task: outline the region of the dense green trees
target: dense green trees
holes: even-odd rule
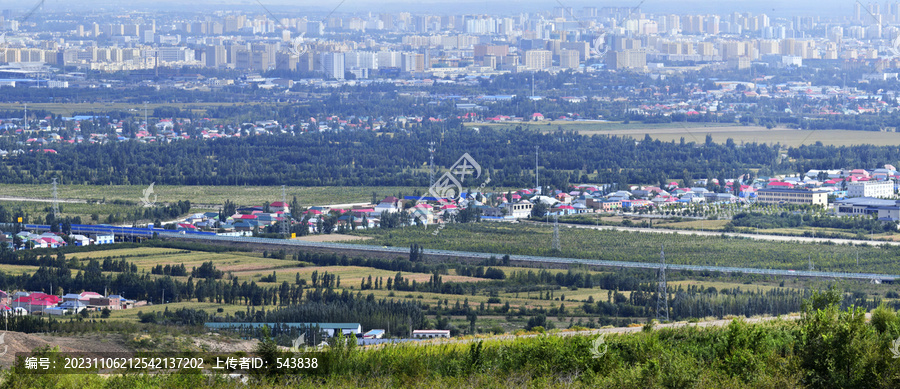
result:
[[[102,145],[94,144],[55,145],[59,154],[27,153],[0,161],[0,168],[9,169],[0,179],[4,183],[44,183],[57,176],[65,183],[101,184],[234,185],[308,185],[427,186],[428,174],[419,168],[428,160],[427,143],[436,134],[426,128],[380,136],[372,132],[343,132],[309,133],[297,136],[281,135],[211,140],[185,140],[169,143],[116,142]],[[520,130],[457,129],[436,135],[442,138],[435,155],[437,166],[450,166],[466,151],[473,156],[491,179],[491,186],[526,186],[534,181],[533,146],[541,146],[542,183],[559,188],[579,182],[656,183],[669,177],[679,177],[687,170],[696,178],[718,174],[733,178],[751,169],[773,170],[784,167],[776,164],[778,149],[766,145],[746,144],[740,148],[714,144],[706,145],[668,143],[649,140],[635,142],[630,138],[579,135],[573,132],[542,133]],[[12,148],[16,145],[0,143],[0,148]]]

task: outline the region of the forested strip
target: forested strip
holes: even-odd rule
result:
[[[491,186],[523,186],[534,182],[534,149],[540,145],[541,181],[557,187],[579,182],[659,183],[671,178],[735,177],[752,169],[767,171],[789,167],[777,164],[778,148],[760,144],[733,144],[660,142],[647,139],[637,142],[631,138],[580,135],[572,132],[539,133],[535,131],[456,129],[442,133],[426,129],[415,128],[395,133],[349,132],[305,133],[297,136],[279,135],[211,140],[185,140],[168,143],[116,142],[105,144],[61,144],[53,146],[58,153],[28,152],[0,160],[0,183],[46,183],[56,176],[64,184],[125,184],[208,185],[399,186],[427,186],[428,174],[423,165],[428,159],[428,141],[438,141],[435,166],[450,166],[467,151],[491,178]],[[16,144],[0,144],[3,149],[18,149]]]

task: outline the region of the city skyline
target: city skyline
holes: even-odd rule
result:
[[[379,2],[371,0],[333,1],[326,3],[305,0],[299,1],[270,0],[266,1],[221,1],[203,0],[186,4],[169,0],[161,2],[140,0],[124,4],[112,1],[58,2],[44,3],[39,10],[121,10],[150,10],[169,11],[176,9],[182,11],[205,10],[210,8],[251,11],[262,6],[269,8],[272,12],[333,12],[337,13],[354,12],[407,12],[444,14],[460,12],[459,5],[463,4],[473,12],[483,12],[515,14],[521,12],[540,12],[557,6],[570,7],[638,7],[651,12],[698,13],[766,12],[776,16],[811,15],[826,17],[852,16],[855,3],[838,0],[788,2],[780,1],[756,1],[732,0],[712,2],[705,0],[684,0],[676,2],[646,1],[618,2],[606,1],[598,2],[576,1],[533,1],[517,2],[515,10],[501,2],[489,2],[473,0],[450,1],[442,0],[431,0],[411,2],[397,1]],[[0,4],[0,8],[29,10],[42,2]],[[887,2],[874,2],[884,6]],[[873,2],[863,1],[864,6]]]

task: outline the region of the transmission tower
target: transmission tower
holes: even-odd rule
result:
[[[280,233],[285,236],[289,235],[290,233],[289,219],[286,212],[282,212],[282,219],[280,227]],[[282,205],[283,209],[286,208],[286,194],[285,187],[283,184],[282,189]]]
[[[559,227],[558,222],[558,214],[554,216],[553,235],[552,246],[552,250],[559,252],[560,250]]]
[[[813,271],[814,269],[811,259],[811,255],[808,256],[809,266],[809,271]]]
[[[665,273],[666,269],[666,265],[664,251],[664,247],[661,251],[661,263],[659,273],[657,303],[657,320],[662,320],[669,321],[667,286]]]
[[[430,154],[429,161],[430,170],[429,171],[429,177],[430,187],[434,186],[434,161],[435,143],[436,142],[432,141],[427,143],[430,145],[428,150]]]
[[[58,218],[59,209],[58,202],[57,179],[53,177],[52,182],[52,214],[54,219]]]

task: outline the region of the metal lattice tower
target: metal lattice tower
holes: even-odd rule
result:
[[[280,224],[280,233],[285,236],[289,235],[290,231],[289,220],[286,211],[282,215],[282,220]],[[282,187],[282,206],[286,208],[286,192],[284,184]]]
[[[552,250],[559,252],[560,250],[559,228],[558,221],[558,215],[554,215],[553,236],[552,246]]]
[[[665,321],[669,321],[668,299],[666,278],[665,273],[666,269],[666,265],[664,253],[664,247],[661,251],[661,265],[659,271],[657,302],[657,320],[665,319]]]
[[[809,271],[813,271],[814,269],[811,259],[811,255],[808,256],[809,266]]]
[[[55,220],[58,216],[59,210],[58,202],[57,179],[53,177],[52,182],[52,211],[53,217]]]
[[[429,183],[430,183],[429,187],[432,187],[434,184],[434,174],[435,176],[434,164],[435,142],[431,141],[432,142],[428,142],[429,148],[428,150],[430,154],[429,161]]]

